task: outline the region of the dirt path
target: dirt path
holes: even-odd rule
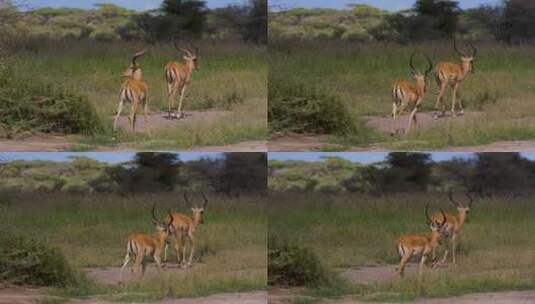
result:
[[[467,121],[476,119],[482,116],[484,112],[478,111],[467,111],[461,116],[452,117],[451,113],[447,113],[444,117],[434,118],[432,113],[428,112],[422,112],[417,114],[417,120],[418,128],[423,129],[433,126],[448,123],[454,121],[457,123],[463,124]],[[361,117],[366,120],[367,126],[383,133],[392,134],[392,118],[389,114],[388,116],[367,116]],[[405,115],[400,116],[396,123],[399,132],[403,133],[408,123],[409,115],[405,113]]]
[[[420,304],[481,304],[531,304],[535,303],[535,291],[512,291],[508,292],[501,292],[479,293],[469,294],[457,297],[441,298],[433,298],[418,299],[412,303]],[[343,298],[345,299],[325,300],[318,303],[323,304],[359,304],[374,303],[367,301],[362,301],[350,298]]]
[[[167,112],[153,112],[148,115],[148,121],[150,129],[156,131],[174,127],[181,125],[193,125],[201,123],[206,124],[211,124],[213,121],[218,120],[230,114],[230,111],[219,111],[211,110],[209,111],[185,111],[185,117],[180,119],[173,118],[169,118]],[[142,114],[138,114],[136,124],[136,132],[147,132],[149,129],[146,125]],[[117,125],[122,129],[129,132],[131,131],[129,124],[128,116],[123,115],[119,117]],[[109,118],[113,120],[113,117]]]
[[[385,265],[383,266],[357,267],[354,268],[338,269],[340,276],[349,282],[356,284],[361,284],[366,285],[375,283],[379,283],[395,279],[399,277],[395,270],[398,265]],[[408,263],[405,269],[406,276],[413,273],[417,271],[417,265],[413,263]],[[430,271],[427,268],[426,271]]]
[[[44,295],[44,291],[40,289],[22,288],[9,288],[7,289],[0,289],[0,304],[34,304],[46,302],[54,302],[72,304],[115,304],[119,302],[110,302],[95,298],[67,300],[62,298]],[[205,297],[197,298],[165,299],[154,302],[144,302],[146,303],[169,304],[226,304],[230,303],[241,304],[267,304],[267,291],[252,291],[254,292],[234,293],[229,293],[213,295]]]
[[[37,151],[50,152],[70,150],[74,147],[69,141],[67,136],[63,135],[54,135],[45,134],[41,135],[37,135],[23,138],[19,139],[0,139],[0,152],[14,152]]]

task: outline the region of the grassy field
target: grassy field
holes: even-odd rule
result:
[[[394,137],[376,132],[370,129],[358,131],[358,138],[349,134],[337,137],[332,140],[349,146],[355,144],[362,145],[378,143],[390,148],[407,149],[437,149],[449,146],[478,145],[501,140],[516,140],[531,139],[535,137],[535,113],[532,109],[531,104],[535,91],[532,83],[535,78],[535,64],[531,58],[535,50],[533,46],[508,46],[481,42],[476,44],[479,50],[475,63],[475,73],[468,75],[460,90],[466,111],[484,111],[480,119],[468,121],[464,124],[456,122],[444,123],[414,132],[407,138]],[[270,46],[269,63],[274,74],[281,75],[289,81],[304,83],[311,87],[319,87],[342,100],[353,116],[355,122],[361,124],[364,120],[363,116],[387,116],[391,114],[392,103],[390,88],[394,80],[409,77],[408,59],[413,51],[421,52],[429,55],[435,62],[448,60],[459,61],[450,42],[438,42],[404,46],[392,43],[361,44],[339,41],[293,42],[272,42]],[[438,90],[435,79],[430,76],[428,88],[422,111],[432,111]],[[446,108],[451,104],[451,89],[445,97]],[[417,66],[425,66],[423,59]]]
[[[428,201],[433,209],[452,210],[444,194],[391,195],[380,198],[360,195],[343,196],[311,195],[295,195],[279,193],[272,196],[269,205],[269,234],[312,249],[331,272],[339,268],[393,264],[399,263],[394,243],[403,233],[427,233],[424,216],[424,205]],[[464,227],[457,256],[458,267],[425,272],[422,288],[418,289],[415,276],[408,276],[402,281],[396,276],[385,282],[363,286],[346,283],[334,293],[339,294],[352,294],[364,299],[383,301],[393,301],[410,300],[420,296],[433,297],[444,297],[473,292],[535,288],[535,261],[532,253],[535,248],[535,228],[532,224],[535,213],[535,207],[530,197],[511,200],[502,198],[475,200],[471,217]],[[309,292],[319,297],[333,294],[332,290]]]
[[[265,211],[265,201],[257,198],[243,198],[230,201],[216,196],[211,196],[204,223],[197,230],[197,264],[188,273],[180,274],[165,273],[153,280],[146,279],[116,286],[104,286],[88,281],[77,286],[50,290],[54,294],[68,297],[97,296],[103,299],[125,301],[152,300],[167,297],[174,298],[205,295],[213,293],[264,289],[266,285],[266,245],[267,225]],[[161,193],[128,198],[107,194],[82,196],[63,194],[50,195],[38,194],[19,195],[11,199],[13,203],[8,207],[0,205],[2,220],[1,228],[8,232],[37,239],[49,245],[59,247],[70,264],[79,271],[88,267],[103,267],[120,266],[125,253],[126,240],[130,234],[136,232],[153,233],[155,229],[151,222],[150,209],[153,202],[157,202],[161,211],[168,209],[186,211],[177,193]],[[175,263],[175,257],[173,253],[168,262]],[[29,214],[28,209],[39,214],[36,216]],[[147,267],[155,267],[152,263]]]
[[[96,108],[101,119],[106,122],[109,131],[90,137],[77,138],[81,149],[88,149],[97,146],[125,143],[136,148],[147,149],[184,148],[201,145],[211,145],[228,144],[251,139],[263,139],[266,135],[266,88],[267,74],[266,51],[264,47],[236,42],[208,42],[200,43],[201,49],[200,69],[194,72],[192,82],[184,102],[184,110],[214,110],[231,111],[229,115],[210,121],[198,122],[185,126],[156,131],[151,134],[131,134],[123,132],[114,135],[111,130],[111,116],[115,114],[118,102],[118,94],[123,79],[120,75],[129,64],[132,54],[147,46],[139,44],[122,42],[108,43],[91,41],[37,42],[34,52],[20,52],[10,63],[16,74],[32,79],[59,84],[73,91],[87,95],[90,101]],[[163,75],[163,68],[168,61],[182,58],[170,44],[151,46],[149,52],[139,61],[149,88],[149,104],[151,112],[167,110],[166,84]],[[128,105],[123,115],[128,113]]]

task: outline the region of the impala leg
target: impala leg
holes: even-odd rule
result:
[[[425,261],[426,263],[427,256],[426,254],[422,254],[422,256],[419,264],[418,275],[418,280],[420,281],[423,270],[424,265],[425,267]]]
[[[397,104],[394,101],[393,105],[392,116],[392,131],[391,135],[395,135],[397,131],[396,118],[397,118],[398,110]]]
[[[412,109],[411,113],[409,117],[409,120],[407,128],[405,134],[408,136],[410,132],[413,122],[414,122],[415,126],[417,123],[416,114],[418,110],[418,106],[415,106],[413,110]]]
[[[452,261],[455,266],[456,264],[456,248],[457,238],[457,234],[454,234],[452,237]]]
[[[456,93],[456,98],[459,110],[459,115],[463,115],[464,113],[464,109],[461,96],[460,95],[460,82],[457,86]]]
[[[174,92],[173,83],[168,82],[167,84],[168,102],[168,118],[171,118],[171,114],[172,108],[174,105]]]
[[[162,269],[161,252],[156,252],[158,253],[155,253],[153,257],[155,261],[157,268],[158,272],[161,272],[162,270]]]
[[[190,249],[190,253],[189,260],[187,265],[190,266],[192,265],[192,260],[194,255],[195,247],[195,241],[194,237],[192,233],[188,233],[188,237],[191,248]]]
[[[178,108],[178,112],[179,118],[182,116],[182,112],[181,112],[183,100],[187,86],[187,84],[184,84],[181,89],[179,104]]]
[[[146,98],[144,101],[144,114],[143,112],[144,123],[149,134],[151,133],[151,130],[149,124],[148,114],[149,110],[148,105],[148,101]]]
[[[127,266],[130,261],[130,255],[128,252],[125,256],[124,261],[122,265],[120,273],[120,277],[119,281],[122,282],[123,280],[123,274],[124,270]]]
[[[442,114],[443,116],[445,112],[445,108],[443,102],[443,98],[447,87],[447,83],[445,82],[441,82],[440,84],[440,88],[439,93],[437,97],[436,102],[434,108],[436,112],[435,117],[436,118],[438,117],[439,107]]]
[[[457,92],[459,84],[457,83],[452,86],[452,106],[451,113],[452,111],[452,116],[456,116],[455,109],[457,102]]]
[[[400,264],[398,270],[400,277],[403,277],[404,275],[404,270],[406,265],[413,253],[412,254],[412,251],[401,257]]]
[[[143,264],[144,254],[144,250],[142,249],[143,250],[139,250],[136,256],[135,265],[134,263],[135,267],[133,268],[133,272],[136,273],[141,269],[142,271],[143,267]]]
[[[118,105],[118,107],[116,115],[114,121],[114,131],[116,131],[117,127],[117,122],[119,118],[123,108],[124,103],[125,102],[121,99]]]

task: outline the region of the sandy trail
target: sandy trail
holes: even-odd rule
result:
[[[482,304],[531,304],[535,303],[535,291],[512,291],[508,292],[500,292],[478,293],[463,295],[463,296],[444,298],[428,298],[418,299],[412,303],[421,304]],[[359,304],[372,303],[374,302],[364,301],[348,298],[343,298],[345,299],[325,300],[318,303],[323,304]]]
[[[142,113],[138,113],[136,121],[136,132],[140,132],[144,133],[149,131],[149,129],[154,131],[163,130],[177,126],[192,125],[201,123],[206,124],[210,124],[215,121],[227,116],[232,112],[228,111],[221,111],[211,110],[209,111],[184,111],[186,117],[179,119],[173,118],[169,118],[167,112],[153,112],[148,115],[148,128],[145,122]],[[118,120],[117,127],[126,131],[131,132],[127,115],[121,115]]]
[[[437,118],[433,118],[433,113],[427,112],[421,112],[417,113],[417,128],[423,129],[424,128],[428,128],[437,125],[453,122],[463,124],[469,121],[482,117],[484,112],[478,111],[466,111],[464,115],[453,117],[452,118],[451,113],[447,112],[445,116]],[[391,114],[387,116],[365,116],[361,117],[366,121],[367,126],[383,133],[392,134],[392,119]],[[403,134],[408,124],[409,114],[405,114],[397,118],[396,127],[401,134]]]
[[[71,151],[79,148],[74,142],[74,136],[61,134],[40,134],[27,137],[12,139],[0,139],[0,152],[29,152],[33,151],[46,152]],[[223,117],[227,116],[232,112],[226,111],[186,111],[186,118],[176,119],[169,119],[165,112],[151,113],[149,116],[149,126],[151,130],[163,130],[182,125],[208,124]],[[183,149],[179,150],[186,151],[213,152],[267,152],[267,140],[256,140],[254,141],[246,141],[227,145],[205,146],[201,146]],[[93,149],[96,151],[109,152],[126,151],[136,151],[137,149],[129,147],[127,143],[114,146],[109,146]],[[136,126],[136,132],[144,133],[149,132],[142,115],[138,115]],[[130,133],[128,116],[122,115],[118,121],[118,127]]]

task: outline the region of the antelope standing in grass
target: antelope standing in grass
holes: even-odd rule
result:
[[[114,131],[117,127],[117,122],[119,118],[125,102],[132,104],[129,119],[130,126],[133,132],[135,130],[136,118],[138,107],[141,106],[144,108],[144,119],[146,127],[148,128],[148,120],[147,116],[148,112],[148,102],[147,100],[148,88],[147,84],[143,81],[142,69],[137,65],[137,60],[147,52],[146,48],[145,50],[138,52],[134,55],[128,68],[123,72],[122,76],[128,78],[122,85],[120,93],[120,98],[116,116],[114,122]]]
[[[126,253],[120,274],[120,279],[122,282],[123,271],[133,257],[135,259],[134,264],[130,267],[133,273],[137,271],[141,268],[142,272],[141,276],[144,276],[146,264],[144,260],[145,256],[151,256],[154,260],[159,271],[162,269],[161,255],[164,250],[168,236],[174,233],[174,227],[172,224],[173,220],[173,216],[170,212],[168,215],[167,221],[160,221],[156,218],[155,211],[155,205],[154,203],[151,212],[152,216],[152,220],[156,227],[156,235],[150,235],[139,233],[129,236],[126,248]]]
[[[435,115],[435,119],[439,116],[438,112],[440,106],[442,117],[445,113],[445,107],[443,102],[443,98],[448,85],[452,88],[452,109],[451,107],[452,116],[456,116],[455,109],[458,103],[459,115],[464,114],[464,111],[461,97],[460,99],[459,89],[462,83],[468,74],[469,73],[474,73],[474,61],[477,54],[477,49],[470,42],[470,46],[472,50],[471,54],[461,51],[457,46],[456,38],[454,36],[453,41],[453,45],[454,49],[461,58],[461,63],[444,62],[438,63],[435,70],[435,77],[439,87],[439,91],[434,108],[436,112]]]
[[[428,69],[423,73],[416,69],[413,62],[415,54],[413,53],[410,58],[409,65],[411,69],[411,73],[415,80],[414,84],[406,80],[398,80],[394,82],[392,87],[393,105],[392,115],[393,121],[392,129],[392,134],[396,134],[396,120],[397,116],[402,114],[402,113],[408,106],[412,107],[406,132],[406,134],[409,134],[413,121],[415,125],[417,122],[416,114],[424,99],[426,88],[426,78],[433,68],[433,64],[431,60],[428,56],[425,56],[429,64]]]
[[[439,242],[444,233],[443,228],[446,222],[446,214],[442,211],[443,218],[440,220],[434,220],[429,217],[428,211],[429,205],[427,204],[425,208],[425,214],[427,223],[431,231],[429,235],[405,235],[398,239],[397,244],[397,251],[400,257],[400,262],[399,267],[397,270],[400,276],[404,277],[404,270],[406,265],[412,257],[419,256],[420,258],[418,273],[418,278],[420,279],[424,265],[428,256],[439,244]]]
[[[446,213],[446,224],[444,228],[447,232],[448,237],[450,245],[446,247],[451,246],[451,250],[452,260],[453,264],[456,264],[456,248],[457,242],[461,232],[462,227],[467,220],[468,215],[472,206],[473,199],[471,195],[467,191],[466,195],[469,200],[469,203],[463,203],[459,201],[454,200],[450,189],[448,196],[449,200],[452,204],[457,210],[457,216],[450,213]],[[449,252],[448,248],[446,248],[443,258],[441,262],[445,263]],[[442,215],[438,213],[434,213],[431,219],[435,220],[439,219]]]
[[[185,92],[190,83],[193,71],[199,68],[198,60],[199,56],[199,47],[193,44],[191,44],[193,51],[183,48],[178,47],[175,41],[173,41],[176,50],[184,54],[183,58],[184,62],[180,63],[173,61],[169,62],[165,67],[165,76],[167,84],[168,104],[168,118],[173,118],[171,113],[173,109],[177,92],[180,91],[180,97],[176,115],[174,116],[178,119],[184,116],[181,110]]]
[[[208,200],[205,195],[201,193],[204,202],[202,206],[194,205],[189,202],[188,193],[184,191],[184,199],[187,204],[191,208],[192,214],[191,216],[181,213],[172,213],[172,224],[174,228],[175,244],[175,248],[177,256],[178,264],[183,268],[191,266],[195,248],[195,232],[198,225],[204,223],[204,213],[208,204]],[[186,240],[190,248],[189,259],[186,259]],[[167,249],[163,259],[167,261]]]

